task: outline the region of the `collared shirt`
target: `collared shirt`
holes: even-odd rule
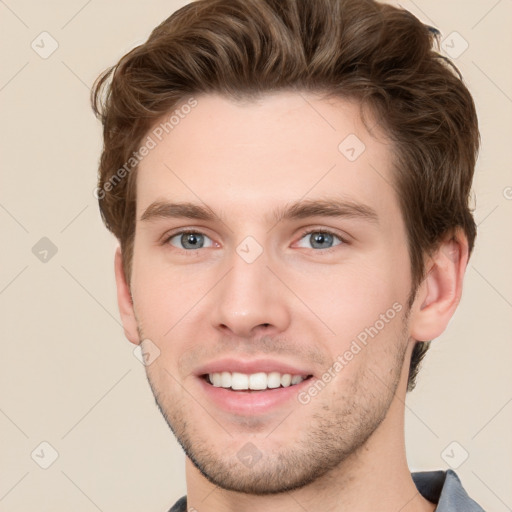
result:
[[[418,490],[422,496],[433,503],[438,504],[434,512],[486,512],[477,503],[470,498],[464,489],[458,476],[452,469],[445,471],[433,471],[410,473]],[[169,512],[187,512],[187,506],[186,495],[176,502]]]
[[[418,490],[423,497],[432,502],[438,504],[434,512],[485,512],[483,508],[470,498],[463,487],[459,478],[453,470],[450,469],[446,471],[434,471],[410,473]]]

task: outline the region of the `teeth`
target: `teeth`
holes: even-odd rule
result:
[[[268,373],[260,372],[252,374],[245,374],[237,372],[225,372],[208,373],[209,380],[214,387],[230,388],[234,390],[261,390],[292,386],[298,384],[307,378],[307,376],[286,374],[282,374],[278,372],[272,372]]]
[[[295,375],[296,376],[292,376],[291,381],[291,385],[295,385],[303,381],[304,380],[301,376]]]
[[[290,374],[283,374],[281,377],[281,384],[283,387],[287,387],[291,385],[292,377]]]
[[[261,372],[259,373],[252,374],[249,376],[248,383],[248,387],[253,390],[262,390],[267,388],[267,376],[265,373]]]
[[[210,380],[215,387],[221,387],[222,385],[222,375],[219,373],[212,373],[214,374],[210,374]]]
[[[249,385],[249,376],[245,374],[234,372],[231,375],[231,388],[235,390],[241,390],[248,389]]]
[[[231,387],[231,373],[229,372],[223,372],[221,373],[220,386],[223,387]]]
[[[271,389],[277,388],[280,387],[281,383],[281,375],[277,372],[272,372],[267,375],[267,387]]]

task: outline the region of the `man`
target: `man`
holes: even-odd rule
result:
[[[281,510],[414,512],[482,511],[467,495],[453,470],[410,474],[404,448],[404,398],[413,389],[419,364],[430,342],[444,331],[459,302],[465,271],[477,232],[468,201],[480,137],[472,98],[455,69],[432,49],[437,34],[406,11],[372,1],[350,0],[199,0],[180,9],[154,30],[147,42],[128,53],[96,82],[92,102],[105,127],[97,196],[105,223],[121,242],[114,260],[119,306],[126,337],[143,350],[148,378],[159,408],[186,453],[187,494],[170,511]]]

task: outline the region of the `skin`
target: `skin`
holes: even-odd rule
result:
[[[459,302],[468,255],[467,240],[459,230],[445,240],[438,251],[427,260],[428,274],[418,289],[410,310],[406,307],[412,285],[405,227],[393,185],[393,149],[383,130],[370,136],[360,120],[358,104],[340,99],[325,99],[312,93],[282,92],[264,95],[256,102],[239,102],[216,95],[197,96],[197,106],[140,162],[137,178],[137,216],[131,282],[126,282],[119,248],[114,258],[119,306],[127,338],[135,345],[148,338],[161,354],[145,369],[159,408],[187,454],[186,470],[188,506],[200,511],[244,511],[347,510],[392,512],[431,511],[436,507],[418,493],[407,466],[404,437],[404,406],[410,357],[415,340],[431,340],[443,333]],[[248,361],[264,357],[290,364],[311,374],[310,384],[317,382],[366,327],[374,325],[395,303],[403,307],[307,404],[294,397],[279,406],[260,412],[229,411],[208,399],[197,371],[202,366],[225,356]],[[299,200],[335,197],[370,206],[377,213],[377,223],[364,218],[319,216],[275,222],[266,216],[274,209]],[[144,212],[155,201],[188,201],[209,207],[216,215],[214,220],[158,217],[141,221]],[[351,163],[337,146],[351,133],[365,143],[365,151]],[[256,239],[262,253],[250,264],[236,250],[248,235]],[[170,236],[180,227],[200,231],[199,248],[187,246],[188,237]],[[248,468],[237,455],[249,446],[261,458]],[[316,234],[302,235],[304,230],[333,232],[336,236],[319,243]]]

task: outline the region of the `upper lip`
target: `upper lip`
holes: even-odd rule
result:
[[[248,359],[224,358],[206,364],[198,369],[196,373],[199,376],[226,371],[229,372],[237,372],[247,374],[252,374],[262,372],[266,373],[275,372],[286,374],[307,376],[312,374],[311,371],[298,366],[276,360],[268,359]]]

